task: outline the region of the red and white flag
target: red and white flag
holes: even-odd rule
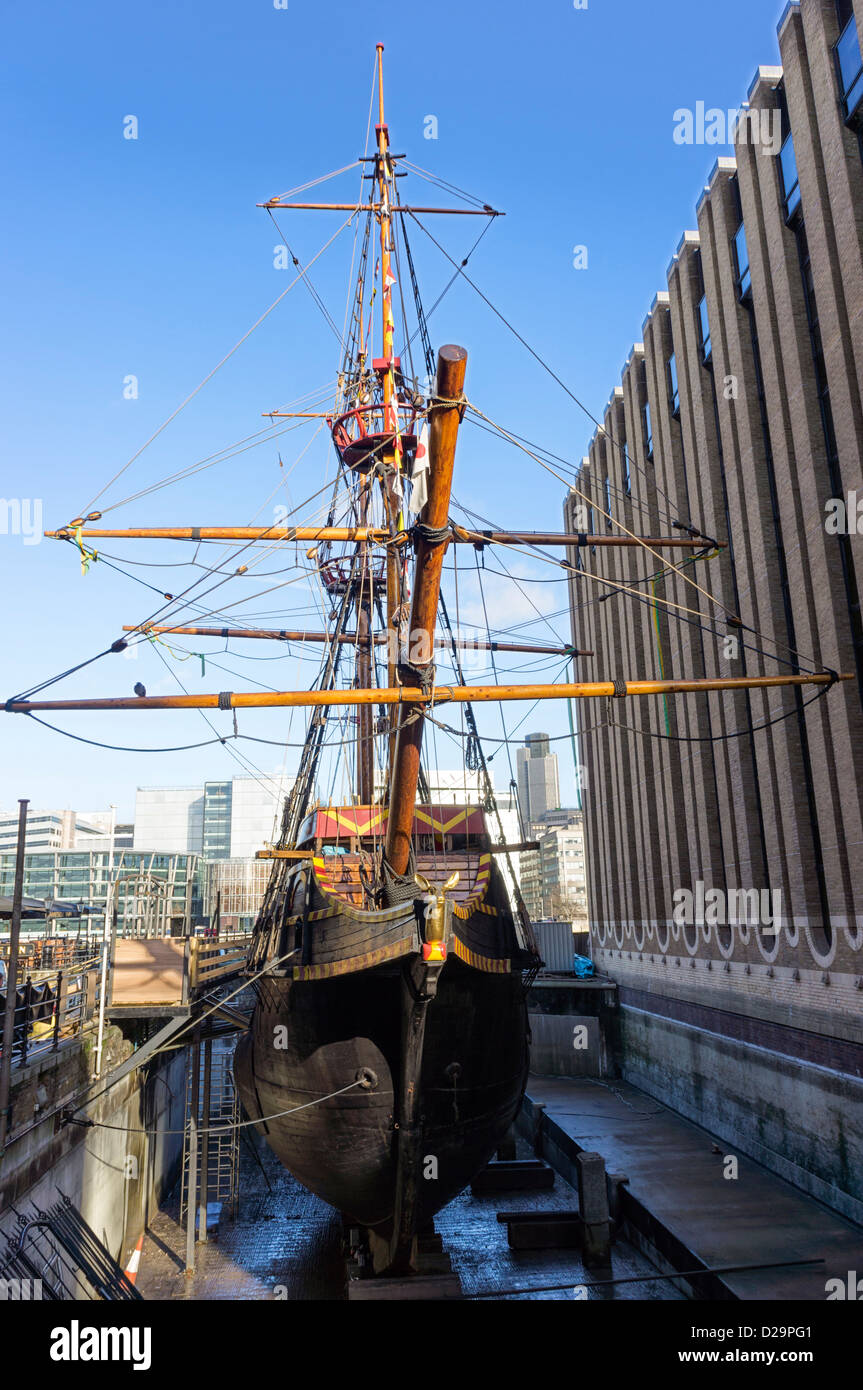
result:
[[[403,487],[398,458],[396,458],[395,466],[392,473],[385,476],[385,486],[388,495],[399,508],[401,505],[403,494]]]
[[[393,274],[391,269],[388,268],[387,272],[384,278],[384,285],[386,289],[391,289],[397,282],[396,278]]]
[[[423,424],[417,445],[412,474],[412,490],[409,505],[409,511],[417,516],[424,507],[428,499],[428,478],[429,462],[428,439],[428,424],[426,420]]]

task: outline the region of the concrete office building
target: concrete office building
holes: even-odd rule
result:
[[[47,900],[70,901],[90,906],[95,915],[83,922],[101,930],[110,877],[113,882],[119,935],[179,933],[199,919],[201,906],[197,886],[198,860],[196,855],[145,852],[116,848],[112,857],[103,849],[43,849],[25,853],[23,896]],[[11,896],[14,885],[16,854],[14,850],[0,851],[0,896]],[[76,932],[77,923],[75,918],[61,922],[59,932]],[[44,924],[36,922],[31,929],[36,934],[44,933]]]
[[[583,812],[568,810],[565,822],[544,827],[540,824],[533,827],[534,836],[540,848],[521,854],[521,890],[529,913],[534,920],[568,920],[586,930],[587,896],[583,826]],[[554,818],[559,822],[560,811]]]
[[[294,779],[286,777],[239,777],[226,781],[212,781],[198,787],[138,788],[136,798],[134,849],[196,854],[205,860],[249,858],[278,834],[282,807]]]
[[[545,813],[560,806],[560,799],[557,755],[550,752],[549,736],[543,732],[526,735],[524,748],[519,748],[516,753],[517,771],[518,801],[522,822],[526,832],[533,823],[541,820]]]
[[[112,814],[110,810],[94,812],[69,810],[45,810],[29,807],[26,820],[26,847],[28,851],[99,847],[104,838],[106,845],[110,839]],[[0,853],[17,848],[19,814],[17,810],[0,812]]]
[[[638,550],[569,551],[570,561],[618,583],[638,584],[647,601],[584,602],[605,591],[591,580],[572,579],[573,641],[597,652],[591,674],[601,679],[764,675],[827,667],[855,677],[814,700],[812,688],[613,700],[609,724],[580,740],[588,774],[585,810],[593,958],[620,985],[620,1062],[624,1076],[857,1221],[863,1220],[863,886],[857,867],[863,842],[863,639],[859,594],[863,577],[863,63],[863,0],[805,0],[788,6],[777,29],[782,66],[759,68],[748,93],[749,120],[736,131],[735,158],[719,158],[697,205],[697,230],[685,232],[668,269],[667,289],[657,295],[565,505],[566,530],[615,529],[604,512],[639,534],[668,534],[677,519],[726,547],[683,568],[719,599],[714,605],[673,572],[650,588],[657,557]],[[767,893],[780,910],[746,922],[739,891]],[[779,123],[780,153],[753,141],[754,116]],[[687,622],[652,600],[654,596],[697,610]]]

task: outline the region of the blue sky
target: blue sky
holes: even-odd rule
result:
[[[600,414],[684,229],[694,225],[694,204],[720,147],[680,146],[672,138],[676,108],[740,104],[757,65],[777,62],[775,0],[724,0],[722,6],[595,0],[579,11],[567,0],[360,7],[345,0],[291,0],[283,11],[267,1],[19,6],[5,16],[2,103],[6,150],[2,180],[4,285],[2,498],[40,500],[45,527],[65,523],[83,509],[286,286],[288,273],[274,268],[275,227],[255,203],[348,163],[363,151],[376,40],[386,43],[387,116],[395,151],[505,210],[469,264],[472,277],[592,410]],[[140,583],[96,563],[85,578],[70,546],[0,533],[4,699],[92,655],[160,602]],[[113,503],[263,427],[260,413],[334,380],[338,345],[299,285],[210,383],[102,498]],[[121,754],[85,747],[11,715],[0,723],[0,807],[28,795],[34,805],[133,808],[135,786],[184,784],[241,771],[221,747],[168,755]],[[457,284],[430,319],[432,342],[460,341],[470,349],[467,394],[491,418],[577,462],[594,428],[464,284]],[[332,468],[332,450],[306,427],[110,513],[117,525],[243,523],[309,496]],[[550,529],[561,524],[562,488],[523,456],[468,426],[459,443],[455,495],[497,524]],[[206,649],[238,675],[207,669],[194,656],[174,667],[189,690],[249,689],[251,679],[294,689],[314,668],[255,643],[219,657],[217,643],[188,639],[175,650]],[[524,598],[500,575],[485,576],[492,627],[549,619],[523,632],[567,635],[565,584],[547,584],[548,568],[506,557],[527,583]],[[139,746],[185,744],[213,736],[196,713],[56,716],[55,722],[86,737]],[[59,696],[127,694],[142,679],[151,693],[178,689],[158,655],[148,648],[133,661],[112,655],[54,688]],[[176,594],[194,575],[188,568],[159,568],[191,557],[176,543],[114,541],[104,548],[147,583]],[[345,233],[314,267],[314,284],[341,325],[352,242]],[[293,214],[279,225],[306,262],[339,225],[337,214]],[[426,306],[434,302],[451,270],[416,230],[411,236]],[[303,721],[278,711],[242,715],[242,732],[299,741]],[[245,609],[285,626],[310,599],[290,586]],[[459,260],[478,231],[474,218],[448,218],[434,225],[439,238]],[[531,715],[520,731],[567,732],[566,707],[556,704]],[[283,766],[281,749],[246,743],[244,753],[266,772]],[[357,185],[353,172],[317,190],[323,198],[353,199]],[[570,747],[560,742],[562,789],[567,802],[574,796]],[[462,618],[478,622],[478,591],[463,578]],[[421,202],[444,200],[414,176],[402,188]],[[588,247],[588,270],[573,270],[574,246]],[[492,762],[499,784],[510,777],[502,752]],[[122,138],[127,115],[138,117],[138,139]],[[128,375],[138,379],[138,399],[123,399]],[[443,745],[439,764],[455,766],[456,748]],[[484,713],[482,728],[500,734],[498,716]],[[424,139],[429,114],[437,117],[437,140]],[[606,675],[599,653],[583,675]],[[508,730],[528,709],[509,707]]]

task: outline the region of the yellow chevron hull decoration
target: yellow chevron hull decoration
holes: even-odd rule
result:
[[[454,953],[467,964],[473,968],[488,973],[510,973],[511,963],[509,958],[497,959],[485,956],[477,952],[472,951],[459,940],[456,936],[453,942]]]
[[[485,911],[489,915],[497,915],[497,909],[493,907],[485,907],[482,902],[488,889],[490,878],[491,855],[486,853],[479,857],[479,866],[471,897],[460,904],[453,902],[453,908],[454,914],[463,920],[469,917],[477,910]]]
[[[396,959],[417,949],[414,935],[406,937],[392,945],[351,957],[345,960],[318,965],[294,967],[294,981],[305,981],[327,979],[372,968],[389,960]]]

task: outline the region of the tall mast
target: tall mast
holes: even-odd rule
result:
[[[368,689],[371,685],[373,662],[371,638],[371,622],[373,603],[372,551],[367,541],[362,541],[359,546],[359,573],[355,582],[357,616],[356,683],[360,689]],[[374,706],[367,705],[357,708],[357,797],[360,805],[370,805],[374,799]],[[360,477],[359,518],[361,526],[366,524],[371,500],[371,477]]]
[[[420,534],[417,546],[409,635],[410,655],[424,688],[434,682],[433,650],[455,454],[468,352],[462,347],[448,344],[439,349],[434,399],[430,410],[428,499],[422,513]],[[397,878],[408,872],[416,790],[418,782],[424,720],[422,703],[405,704],[399,726],[391,783],[390,805],[385,846],[386,863]]]
[[[394,406],[395,388],[394,333],[391,258],[392,241],[391,200],[388,128],[385,119],[383,78],[383,43],[377,44],[378,87],[378,153],[377,166],[380,219],[383,367],[382,380],[385,430],[393,429],[394,445],[383,452],[383,465],[400,471],[401,459],[398,444],[398,412]],[[394,547],[387,548],[386,565],[387,627],[391,637],[400,604],[399,557]],[[397,530],[398,508],[382,480],[383,497],[391,532]],[[392,687],[398,684],[395,657],[396,642],[391,640],[388,645],[388,685]],[[389,737],[389,774],[391,783],[397,734],[393,727]]]
[[[392,357],[394,329],[390,280],[390,242],[389,187],[387,161],[388,139],[384,116],[382,57],[383,45],[377,44],[379,122],[376,128],[378,143],[376,167],[379,197],[381,298],[382,308],[382,358],[380,374],[382,378],[384,429],[390,430],[394,383]],[[372,553],[366,540],[360,543],[359,578],[357,582],[357,630],[356,677],[359,688],[370,688],[373,669],[371,631],[374,602],[374,583],[371,571]],[[373,705],[361,706],[357,715],[357,795],[360,805],[374,802],[374,747],[375,713]],[[368,525],[372,496],[372,475],[360,479],[359,520],[361,526]],[[394,610],[390,589],[390,568],[394,571],[395,558],[388,558],[387,574],[388,622]],[[384,465],[393,464],[395,450],[385,452],[382,459]],[[394,685],[394,670],[388,667],[388,685]]]

